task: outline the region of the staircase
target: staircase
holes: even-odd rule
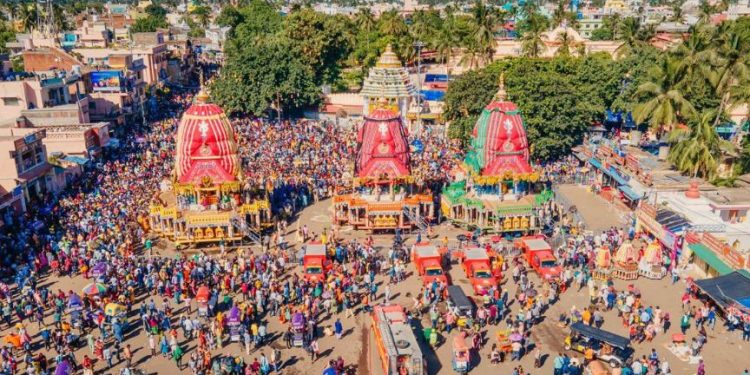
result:
[[[429,224],[423,217],[415,215],[408,207],[404,207],[403,210],[404,215],[409,218],[410,222],[416,225],[416,226],[423,235],[426,235],[427,227],[428,229]]]
[[[232,217],[231,221],[235,228],[237,228],[241,234],[249,239],[253,243],[257,245],[262,248],[263,244],[262,243],[261,236],[259,232],[247,226],[247,223],[238,219],[237,217]]]

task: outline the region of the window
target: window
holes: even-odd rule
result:
[[[20,101],[18,98],[14,97],[4,97],[3,100],[3,104],[6,106],[16,106],[20,105]]]

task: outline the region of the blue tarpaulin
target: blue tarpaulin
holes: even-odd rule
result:
[[[444,91],[436,90],[422,90],[422,95],[424,99],[424,100],[435,101],[442,101],[445,96],[445,92]]]

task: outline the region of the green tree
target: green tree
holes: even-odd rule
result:
[[[161,19],[153,16],[148,16],[146,17],[137,19],[131,26],[130,31],[131,33],[146,32],[154,32],[161,28],[168,28],[169,25],[165,19]]]
[[[167,12],[162,6],[155,4],[149,4],[144,10],[147,15],[159,19],[166,19]]]
[[[312,68],[294,54],[288,52],[293,48],[285,38],[268,37],[247,45],[236,51],[228,58],[220,74],[211,86],[211,98],[230,113],[242,113],[261,115],[270,108],[283,113],[294,112],[306,107],[320,104],[321,93],[315,82],[315,74]]]
[[[4,53],[7,52],[6,43],[15,40],[15,36],[16,34],[12,27],[8,23],[4,21],[0,21],[0,53]]]
[[[349,55],[353,36],[349,32],[352,28],[350,20],[341,16],[329,16],[315,11],[310,8],[304,8],[291,13],[285,18],[282,34],[288,40],[288,44],[291,48],[290,51],[300,57],[302,62],[309,66],[315,71],[316,83],[320,84],[333,82],[339,78],[340,72],[344,59]]]
[[[228,6],[224,6],[219,14],[216,18],[216,22],[219,26],[226,27],[235,27],[244,21],[244,18],[242,14],[236,7],[231,5],[226,5]]]
[[[634,109],[634,118],[637,123],[648,121],[651,128],[661,135],[666,130],[672,130],[680,121],[691,117],[695,112],[693,105],[686,99],[681,88],[684,77],[679,68],[679,63],[673,58],[665,58],[649,70],[645,81],[639,85],[635,94],[639,102]]]
[[[495,8],[484,5],[481,1],[477,0],[474,5],[471,11],[475,27],[474,36],[476,46],[479,52],[480,59],[485,63],[491,62],[494,55],[495,45],[495,37],[494,35],[497,25],[503,22],[500,14]]]
[[[711,77],[715,90],[722,98],[715,118],[714,125],[718,125],[725,113],[724,113],[731,101],[731,91],[741,82],[747,82],[750,77],[750,69],[748,55],[750,51],[750,22],[744,21],[740,22],[723,24],[716,28],[714,39],[716,46],[716,58]]]
[[[38,11],[36,3],[29,4],[25,3],[18,3],[18,19],[21,23],[21,27],[25,32],[29,32],[33,30],[38,20]]]
[[[689,126],[687,130],[678,129],[672,133],[671,138],[675,143],[669,153],[669,161],[673,163],[677,169],[694,177],[703,177],[710,180],[714,178],[720,159],[720,155],[731,145],[719,137],[713,124],[714,119],[718,115],[713,111],[702,112],[696,119],[689,122]]]
[[[616,50],[617,54],[621,56],[626,55],[632,52],[634,48],[645,46],[655,33],[653,26],[643,27],[639,19],[635,17],[627,17],[620,22],[619,22],[615,30],[615,39],[624,43]]]
[[[193,9],[190,13],[191,15],[201,27],[206,28],[208,27],[210,23],[211,13],[211,9],[207,6],[198,6]]]
[[[590,39],[593,41],[614,40],[617,26],[621,21],[619,14],[616,13],[611,15],[606,15],[603,17],[601,26],[593,31]]]

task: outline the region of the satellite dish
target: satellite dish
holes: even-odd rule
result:
[[[397,340],[396,342],[396,346],[400,349],[405,349],[409,347],[410,345],[410,343],[408,341],[404,340]]]

